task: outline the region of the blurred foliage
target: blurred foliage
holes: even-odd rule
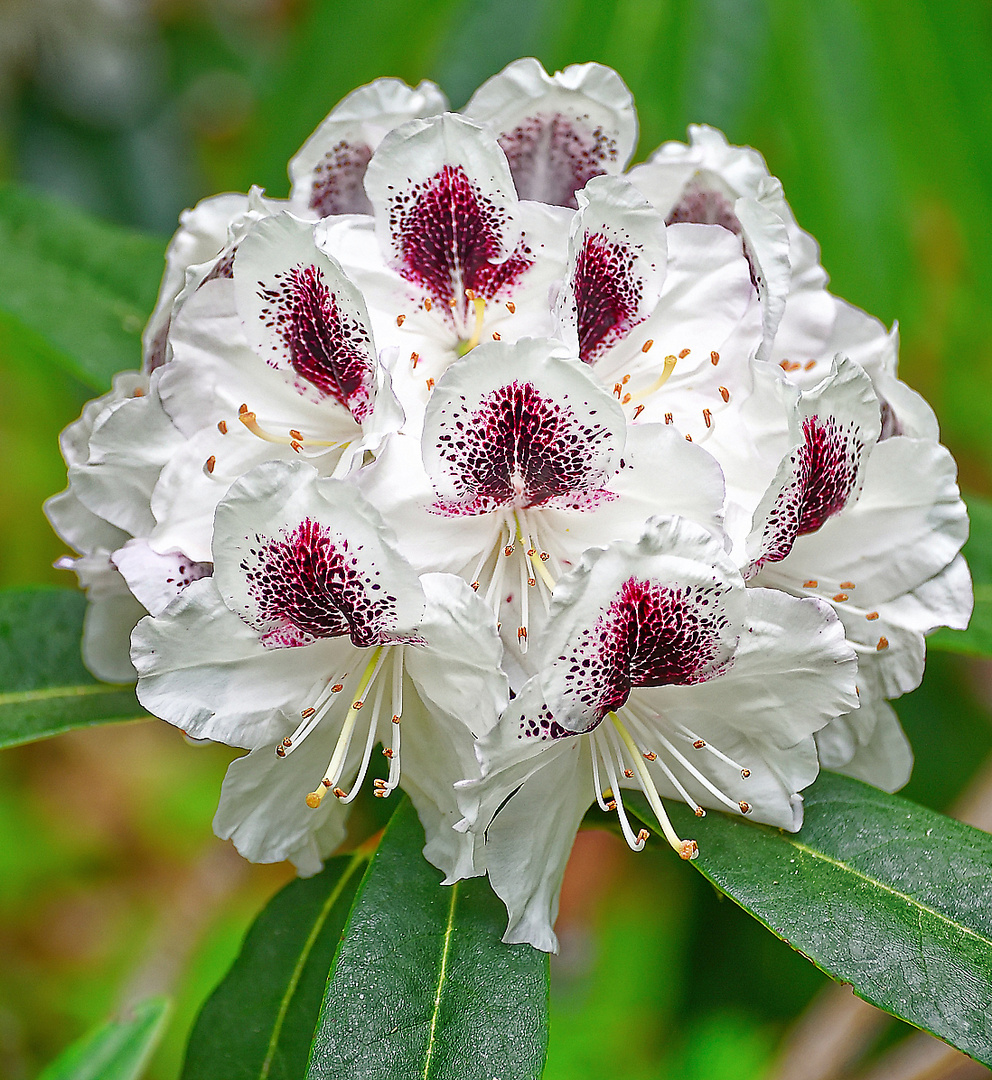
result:
[[[616,67],[635,94],[641,122],[640,157],[693,122],[711,123],[763,151],[802,224],[818,238],[836,292],[886,321],[901,320],[903,376],[933,402],[967,488],[992,495],[992,446],[987,388],[992,376],[992,148],[992,14],[986,0],[826,0],[810,6],[779,0],[430,0],[361,4],[327,0],[135,0],[4,0],[0,24],[0,178],[27,183],[119,223],[168,235],[181,208],[213,192],[260,183],[276,195],[287,192],[285,162],[335,102],[356,85],[380,75],[437,79],[459,106],[480,82],[517,55],[536,54],[549,69],[593,58]],[[210,819],[230,752],[217,747],[194,751],[167,725],[145,723],[72,733],[0,754],[0,1076],[25,1080],[116,1007],[168,988],[176,1000],[173,1020],[151,1066],[149,1080],[175,1080],[195,1012],[236,955],[241,935],[266,898],[290,876],[285,868],[248,867],[210,835]],[[607,1074],[617,1080],[763,1077],[787,1024],[826,981],[813,967],[662,851],[634,857],[607,833],[584,833],[567,879],[559,927],[564,948],[554,964],[549,1080]],[[67,582],[50,564],[63,550],[39,513],[42,500],[65,484],[56,439],[92,391],[53,365],[47,341],[0,317],[0,501],[0,585]],[[988,672],[973,661],[934,653],[923,688],[898,704],[918,757],[908,796],[943,810],[971,783],[990,755]],[[51,277],[46,301],[58,305],[58,279]]]

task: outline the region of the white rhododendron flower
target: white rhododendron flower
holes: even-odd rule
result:
[[[493,886],[510,911],[507,941],[527,941],[544,950],[556,947],[552,927],[565,863],[578,825],[593,799],[605,810],[615,809],[629,846],[643,848],[646,832],[634,834],[624,809],[622,789],[635,787],[645,794],[670,844],[687,860],[697,855],[696,841],[675,834],[659,795],[682,799],[701,817],[707,807],[725,809],[794,831],[802,820],[800,790],[814,779],[818,766],[812,733],[839,713],[855,706],[856,660],[836,617],[819,601],[794,599],[773,590],[749,589],[716,538],[678,517],[650,522],[641,541],[588,550],[578,568],[557,585],[547,627],[538,647],[538,673],[524,685],[495,730],[479,742],[484,779],[460,784],[466,823],[485,836],[485,856]]]
[[[816,243],[800,226],[760,155],[702,126],[628,170],[638,132],[632,97],[615,72],[591,63],[550,75],[528,58],[489,79],[457,114],[434,84],[381,79],[342,100],[290,162],[290,196],[274,200],[259,190],[211,197],[183,215],[145,338],[142,374],[124,374],[62,436],[70,487],[47,505],[90,601],[83,655],[100,677],[137,681],[141,702],[191,735],[246,748],[224,782],[214,828],[251,860],[290,859],[308,875],[343,841],[345,807],[363,790],[408,792],[427,831],[426,855],[452,880],[486,872],[511,913],[507,938],[551,949],[558,891],[574,833],[591,803],[615,812],[632,848],[645,846],[623,806],[626,789],[640,790],[669,843],[689,858],[696,847],[669,824],[663,797],[796,830],[802,823],[802,792],[826,766],[893,790],[907,779],[913,756],[889,702],[922,678],[927,632],[968,622],[972,585],[960,552],[968,526],[953,467],[930,407],[897,377],[898,334],[830,294]]]

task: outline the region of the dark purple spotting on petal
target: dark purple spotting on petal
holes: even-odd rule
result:
[[[168,337],[171,326],[171,318],[166,320],[156,333],[151,343],[145,360],[144,369],[145,373],[149,375],[166,363],[166,357]]]
[[[635,272],[636,258],[639,249],[631,243],[599,233],[585,235],[577,260],[573,279],[580,357],[586,363],[592,364],[601,352],[608,348],[644,319],[638,315],[638,309],[643,292],[643,281]]]
[[[575,192],[584,187],[588,180],[606,172],[605,164],[616,163],[618,154],[616,140],[599,127],[591,128],[580,121],[559,114],[543,114],[528,118],[513,129],[499,136],[499,143],[507,157],[519,197],[577,209]]]
[[[715,224],[720,225],[734,234],[740,236],[743,230],[730,201],[722,194],[716,191],[691,185],[684,191],[681,199],[672,210],[667,219],[666,224],[680,223]]]
[[[283,273],[276,273],[272,287],[262,287],[257,294],[265,303],[261,316],[264,325],[273,328],[285,349],[291,367],[303,381],[350,410],[357,421],[362,422],[371,410],[371,394],[374,372],[371,341],[363,324],[341,311],[335,295],[327,286],[320,267],[301,264]],[[284,366],[271,356],[267,361],[277,369]]]
[[[229,279],[233,277],[233,266],[237,248],[237,244],[227,251],[222,254],[200,284],[202,285],[209,281],[220,279]]]
[[[609,607],[591,629],[583,630],[576,644],[557,661],[568,666],[564,677],[567,693],[580,701],[593,726],[610,712],[622,708],[633,688],[696,684],[707,680],[724,671],[729,661],[720,661],[722,633],[729,623],[720,600],[727,589],[716,586],[664,584],[631,577],[621,585]]]
[[[270,649],[308,645],[319,639],[349,635],[355,647],[370,647],[394,640],[388,632],[395,623],[395,600],[378,581],[379,570],[363,568],[359,558],[361,546],[351,548],[345,539],[332,535],[328,528],[307,518],[294,528],[271,538],[256,535],[254,545],[240,563],[251,599],[257,607],[250,623],[261,632],[261,643]]]
[[[763,282],[743,236],[743,227],[729,199],[720,192],[692,184],[684,191],[681,199],[671,211],[665,223],[670,225],[679,222],[714,225],[719,225],[741,238],[743,254],[748,261],[752,283],[761,294],[763,287]]]
[[[590,466],[590,460],[613,438],[612,431],[594,421],[581,421],[569,405],[555,400],[530,383],[513,381],[489,393],[470,417],[465,417],[464,402],[442,407],[443,425],[438,436],[439,448],[457,492],[455,499],[438,501],[433,508],[438,512],[455,515],[478,515],[506,506],[522,509],[544,505],[554,500],[557,506],[587,507],[591,496],[610,499],[612,493],[595,490],[604,479],[601,471]]]
[[[835,417],[814,415],[803,419],[804,442],[790,455],[791,478],[779,494],[764,528],[761,545],[762,553],[755,566],[746,576],[750,577],[764,563],[781,561],[790,553],[797,537],[817,531],[826,521],[844,508],[855,486],[865,445],[859,428],[853,421],[843,425]]]
[[[817,416],[804,418],[803,426],[808,472],[800,514],[798,534],[803,535],[816,531],[831,517],[843,509],[855,485],[865,444],[860,438],[860,430],[854,422],[843,425],[830,415],[821,421]]]
[[[309,207],[319,213],[321,217],[350,213],[372,214],[372,208],[364,188],[365,173],[373,152],[372,148],[363,144],[354,145],[342,140],[329,151],[314,168]]]
[[[519,279],[533,264],[529,250],[522,242],[509,258],[499,261],[504,235],[512,226],[505,209],[495,204],[480,192],[460,166],[446,166],[426,181],[392,196],[389,203],[389,228],[399,248],[399,272],[408,280],[422,287],[433,299],[444,301],[449,314],[452,301],[462,311],[467,309],[466,288],[488,301]]]
[[[581,732],[575,732],[565,729],[554,720],[548,706],[544,704],[536,718],[522,718],[517,738],[536,738],[542,741],[557,740],[581,734]]]

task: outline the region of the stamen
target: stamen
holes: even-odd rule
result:
[[[325,686],[316,699],[313,706],[308,707],[301,711],[301,722],[291,736],[285,737],[276,749],[276,755],[281,758],[285,758],[301,745],[317,726],[327,713],[332,703],[333,699],[343,688],[343,682],[336,682]]]
[[[694,748],[699,749],[706,749],[717,758],[735,769],[748,776],[750,775],[750,771],[746,769],[739,763],[714,746],[705,742],[689,729],[683,725],[679,724],[677,728],[685,737],[691,740]]]
[[[591,754],[595,795],[597,803],[603,812],[610,812],[612,808],[606,801],[602,792],[599,770],[599,749],[597,739],[592,740]]]
[[[667,751],[699,782],[719,801],[732,810],[738,809],[738,805],[718,788],[682,754],[678,750],[665,736],[659,735],[662,743]]]
[[[616,811],[625,840],[632,851],[639,851],[643,849],[644,841],[635,836],[626,814],[613,762],[613,754],[603,756],[603,760],[610,782],[613,797],[611,801],[611,809]],[[619,746],[613,747],[619,758],[621,751]],[[612,731],[607,728],[607,736],[612,735]]]
[[[255,413],[242,406],[239,415],[239,419],[249,431],[264,441],[274,444],[290,446],[297,450],[301,447],[320,447],[324,448],[337,447],[344,447],[350,444],[340,442],[303,439],[297,431],[291,431],[288,437],[275,435],[262,428],[258,423]]]
[[[338,797],[342,803],[348,804],[358,795],[367,772],[376,738],[379,716],[386,683],[382,681],[378,685],[373,705],[372,716],[369,724],[369,728],[360,768],[349,794]]]
[[[626,728],[615,712],[609,714],[614,728],[629,750],[636,770],[641,787],[648,800],[669,843],[684,858],[694,858],[696,855],[684,855],[683,851],[690,850],[687,845],[695,846],[695,841],[684,841],[677,835],[667,815],[656,787],[641,753],[637,748]]]
[[[369,689],[386,658],[387,651],[385,646],[378,646],[374,650],[358,684],[355,699],[345,719],[340,735],[320,786],[306,796],[306,804],[312,808],[319,806],[326,792],[327,787],[338,783],[355,728],[359,711],[363,705]]]

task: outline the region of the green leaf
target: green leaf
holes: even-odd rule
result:
[[[76,728],[143,717],[145,713],[136,700],[133,688],[100,683],[84,669],[79,650],[86,601],[84,595],[72,589],[36,588],[0,590],[0,748],[45,738]]]
[[[167,998],[151,998],[131,1008],[126,1014],[95,1029],[70,1047],[41,1073],[37,1080],[138,1080],[163,1034],[170,1007]]]
[[[367,855],[331,859],[319,875],[291,882],[270,901],[248,933],[238,959],[200,1012],[189,1042],[181,1080],[299,1080],[304,1074],[328,973],[355,894],[361,882]]]
[[[973,577],[975,596],[975,608],[968,628],[964,631],[940,630],[928,638],[928,645],[932,648],[978,656],[992,656],[992,501],[970,495],[967,500],[970,522],[970,536],[963,549]]]
[[[15,187],[1,186],[0,197],[0,318],[8,329],[10,340],[36,348],[42,342],[48,356],[98,392],[106,390],[115,371],[140,366],[140,334],[154,304],[163,269],[163,240],[104,223],[62,203]]]
[[[805,822],[798,835],[713,812],[700,821],[685,806],[670,807],[674,827],[699,842],[699,858],[692,864],[723,892],[834,979],[848,983],[863,999],[941,1038],[985,1064],[992,1064],[992,892],[989,888],[992,836],[855,780],[825,772],[805,794]]]
[[[328,985],[311,1052],[307,1080],[528,1080],[541,1075],[547,1044],[548,957],[526,945],[505,945],[500,940],[507,914],[484,877],[442,887],[439,873],[422,856],[424,832],[411,805],[406,801],[396,812],[362,882]]]

